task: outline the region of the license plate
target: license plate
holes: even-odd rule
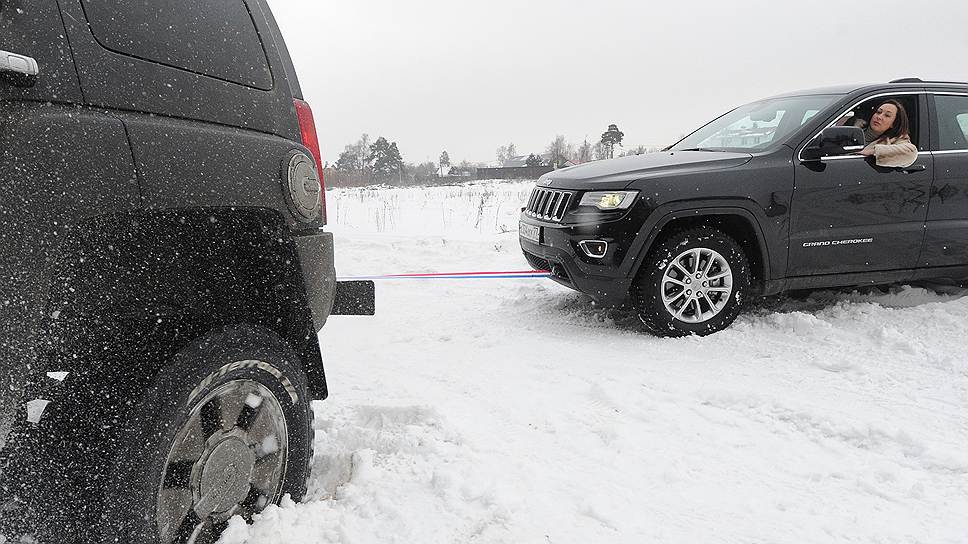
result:
[[[519,224],[519,236],[535,243],[540,243],[540,231],[541,227],[537,226],[530,225],[523,222]]]

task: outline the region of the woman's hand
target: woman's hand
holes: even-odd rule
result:
[[[867,156],[871,156],[875,154],[874,145],[869,145],[862,150],[860,151],[860,155]]]

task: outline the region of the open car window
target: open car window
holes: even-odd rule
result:
[[[851,107],[838,115],[833,125],[850,126],[866,126],[878,107],[886,101],[893,99],[902,104],[908,117],[909,123],[910,137],[913,144],[918,146],[920,139],[919,98],[920,94],[903,94],[899,95],[886,95],[868,99]]]

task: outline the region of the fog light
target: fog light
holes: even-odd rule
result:
[[[604,257],[607,251],[608,245],[607,241],[595,240],[584,240],[579,242],[579,246],[587,256],[595,258],[600,258]]]

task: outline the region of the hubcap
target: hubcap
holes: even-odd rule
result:
[[[728,302],[732,293],[733,277],[728,263],[724,257],[714,250],[706,248],[695,248],[683,252],[668,263],[659,286],[660,294],[665,308],[675,319],[688,323],[700,323],[710,320],[721,312]],[[694,278],[702,286],[702,290],[693,291],[691,287]]]
[[[267,505],[278,501],[281,495],[288,452],[288,437],[285,416],[279,401],[263,384],[251,380],[235,380],[219,387],[196,404],[183,427],[178,432],[167,459],[164,477],[158,492],[156,518],[162,542],[166,544],[198,544],[214,542],[230,517],[238,514],[248,520]]]

